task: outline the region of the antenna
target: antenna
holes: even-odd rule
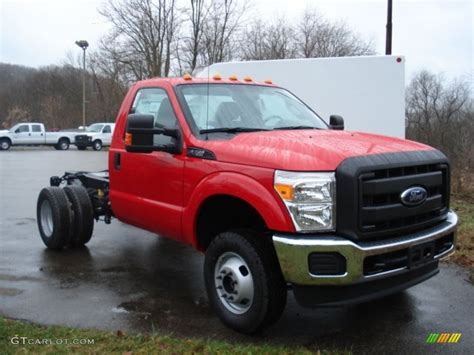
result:
[[[210,128],[208,127],[209,117],[209,101],[210,83],[210,64],[207,68],[207,75],[208,73],[207,80],[207,100],[206,111],[207,109],[206,118],[206,130]],[[208,137],[209,133],[206,133],[206,140],[208,140]]]

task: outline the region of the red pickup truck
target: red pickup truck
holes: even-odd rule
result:
[[[442,153],[428,146],[410,141],[369,134],[343,131],[344,124],[341,116],[331,116],[329,125],[294,95],[270,82],[258,83],[247,77],[242,80],[232,77],[225,80],[217,75],[208,79],[182,78],[145,80],[137,83],[128,91],[119,112],[109,154],[109,170],[101,172],[66,172],[62,177],[51,176],[50,186],[40,192],[37,205],[37,222],[42,239],[49,248],[60,249],[83,245],[91,239],[95,219],[109,223],[114,217],[124,222],[191,245],[205,254],[204,276],[210,304],[224,324],[240,332],[255,333],[277,321],[284,309],[288,290],[293,292],[297,301],[304,306],[333,305],[361,302],[402,290],[438,274],[438,261],[454,251],[457,215],[449,209],[450,187],[449,163]]]

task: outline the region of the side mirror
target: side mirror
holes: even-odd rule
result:
[[[330,128],[333,130],[344,130],[344,118],[338,115],[331,115],[330,118]]]
[[[130,114],[127,119],[126,133],[125,138],[125,147],[127,152],[148,153],[155,151],[163,151],[178,155],[181,151],[181,145],[180,132],[178,129],[160,128],[154,128],[154,116],[149,114]],[[170,144],[156,145],[154,143],[154,135],[162,135],[175,138]]]
[[[20,129],[18,128],[17,128],[14,133],[20,133]]]

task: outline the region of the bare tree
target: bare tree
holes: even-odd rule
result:
[[[14,125],[14,124],[22,122],[26,122],[31,119],[31,117],[30,113],[26,110],[17,106],[14,106],[8,110],[5,120],[2,123],[2,128],[7,129],[8,129]]]
[[[203,48],[203,43],[202,43],[204,27],[208,10],[208,6],[205,6],[206,0],[190,0],[191,8],[187,11],[187,16],[190,26],[190,36],[184,39],[184,45],[182,50],[186,67],[187,70],[192,73],[197,67],[199,58],[201,56]]]
[[[241,58],[245,60],[280,59],[293,58],[335,57],[344,56],[369,55],[375,53],[372,43],[363,40],[343,23],[333,23],[326,19],[313,8],[307,8],[296,25],[291,26],[285,18],[279,18],[272,23],[266,24],[260,20],[255,21],[242,33],[241,50]]]
[[[474,135],[473,108],[473,100],[471,95],[469,83],[463,80],[457,79],[450,83],[441,75],[436,75],[424,70],[415,75],[407,89],[406,98],[407,137],[436,147],[443,151],[450,158],[456,177],[456,185],[462,189],[463,172],[468,171],[471,178],[474,167],[474,154],[472,140]]]
[[[277,20],[275,24],[266,25],[262,20],[257,20],[252,23],[242,35],[241,54],[242,59],[247,60],[256,60],[283,59],[294,58],[296,54],[294,43],[294,28],[288,24],[286,18],[282,17]]]
[[[168,76],[171,68],[172,44],[176,27],[176,0],[109,0],[105,7],[99,11],[113,26],[113,30],[101,44],[102,50],[108,53],[111,58],[122,63],[132,72],[136,79],[159,76]]]
[[[204,47],[203,56],[203,64],[207,65],[228,60],[236,57],[233,52],[236,51],[235,45],[237,40],[234,39],[241,24],[241,19],[248,6],[247,1],[225,0],[212,0],[206,20],[203,27],[203,43]]]
[[[349,56],[370,55],[375,53],[372,42],[370,41],[365,41],[352,31],[343,22],[335,23],[331,22],[326,19],[314,8],[308,7],[304,12],[302,17],[295,29],[295,38],[297,45],[297,50],[300,57],[308,58],[317,57],[334,57]]]

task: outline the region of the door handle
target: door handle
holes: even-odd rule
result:
[[[115,153],[114,156],[114,166],[115,170],[120,170],[121,166],[121,154],[119,153]]]
[[[29,133],[29,136],[31,136],[31,133]]]

